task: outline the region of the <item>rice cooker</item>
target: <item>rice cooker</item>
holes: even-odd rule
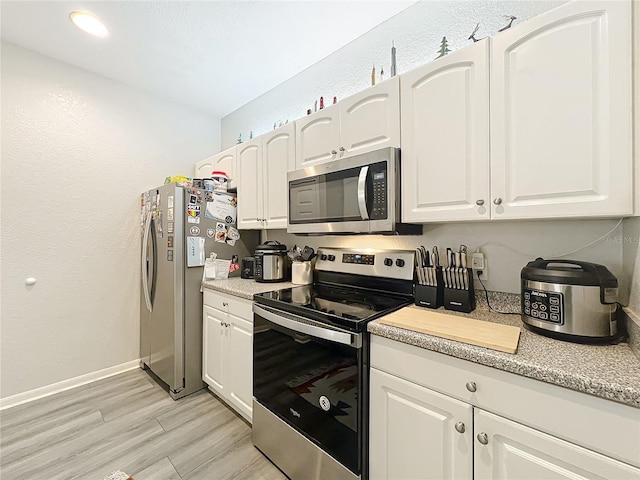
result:
[[[287,248],[286,246],[276,241],[269,241],[257,246],[255,251],[254,276],[256,282],[282,282],[287,280],[289,275]]]
[[[521,295],[522,321],[534,331],[565,340],[583,342],[609,339],[617,335],[617,323],[616,319],[618,284],[616,277],[603,265],[573,260],[546,260],[538,258],[525,266],[521,272]]]

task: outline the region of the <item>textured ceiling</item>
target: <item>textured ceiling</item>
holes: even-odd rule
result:
[[[159,96],[221,117],[231,112],[320,60],[407,7],[416,1],[105,1],[1,1],[1,39]],[[106,39],[92,37],[78,30],[69,20],[69,13],[75,9],[90,12],[100,17],[111,31]]]

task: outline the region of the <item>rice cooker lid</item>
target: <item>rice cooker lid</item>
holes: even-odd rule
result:
[[[258,253],[273,253],[278,254],[287,252],[287,247],[279,242],[271,240],[257,246],[255,251]]]
[[[521,271],[521,279],[550,283],[570,285],[595,286],[606,288],[617,288],[618,284],[617,279],[605,266],[593,263],[570,260],[545,260],[541,258],[537,259],[528,263]]]

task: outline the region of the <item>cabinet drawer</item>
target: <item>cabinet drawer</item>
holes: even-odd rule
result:
[[[559,437],[636,466],[640,466],[640,409],[525,377],[377,336],[372,336],[371,347],[371,366],[469,403],[478,407]],[[475,393],[468,390],[467,383],[475,383]]]
[[[249,321],[253,318],[252,307],[252,301],[220,292],[204,289],[203,296],[203,304],[215,309],[226,312]]]

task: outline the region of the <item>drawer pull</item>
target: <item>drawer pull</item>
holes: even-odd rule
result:
[[[223,304],[222,304],[225,308],[226,306],[227,308],[228,304],[227,302],[223,302]]]
[[[466,388],[469,392],[473,392],[472,393],[477,391],[477,386],[475,382],[467,382],[466,384]]]
[[[464,433],[466,429],[465,426],[466,425],[462,422],[458,422],[455,424],[455,428],[458,433]]]
[[[484,432],[482,432],[477,435],[477,439],[479,443],[483,445],[487,445],[488,443],[488,437],[486,433]]]

